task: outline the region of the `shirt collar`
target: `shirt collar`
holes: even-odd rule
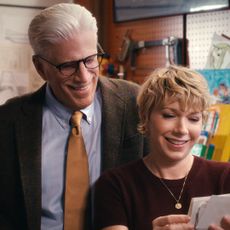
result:
[[[81,110],[80,111],[84,114],[83,118],[90,124],[91,124],[93,115],[94,107],[94,100],[89,106]]]
[[[73,111],[62,104],[55,98],[53,94],[49,85],[50,84],[47,84],[46,91],[46,105],[51,111],[55,116],[60,125],[64,128],[67,126],[69,127],[69,121],[73,112]],[[83,119],[87,121],[90,125],[91,124],[93,116],[94,106],[94,100],[89,106],[81,110],[80,110],[83,114]]]

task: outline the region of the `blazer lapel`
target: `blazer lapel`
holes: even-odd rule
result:
[[[116,91],[116,87],[115,83],[110,82],[109,80],[103,77],[99,77],[99,86],[101,91],[102,97],[102,171],[109,168],[113,167],[119,164],[119,158],[120,150],[122,142],[123,134],[124,133],[123,126],[124,123],[126,106],[122,98],[118,95]]]
[[[45,87],[43,87],[22,105],[22,115],[18,119],[16,123],[16,138],[18,150],[21,175],[22,186],[24,194],[25,204],[27,216],[28,228],[29,229],[37,230],[40,229],[41,209],[41,146],[42,124],[42,104],[44,99]]]

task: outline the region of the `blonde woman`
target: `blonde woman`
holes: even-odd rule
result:
[[[191,218],[187,215],[190,202],[192,197],[212,195],[217,194],[230,193],[230,164],[211,161],[196,157],[192,155],[190,150],[196,142],[202,129],[202,125],[205,119],[210,97],[206,81],[201,75],[185,67],[169,66],[171,67],[155,70],[143,85],[139,94],[138,101],[140,120],[139,131],[149,138],[150,146],[150,153],[144,158],[112,170],[102,175],[96,184],[95,195],[95,229],[112,230],[135,230],[194,229],[194,226],[189,222]],[[210,225],[209,229],[230,229],[230,216],[227,216],[222,219],[222,226]]]

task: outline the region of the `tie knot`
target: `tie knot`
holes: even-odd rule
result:
[[[78,111],[77,111],[75,112],[74,112],[71,118],[71,122],[72,126],[76,127],[80,127],[81,120],[83,115],[82,112]]]

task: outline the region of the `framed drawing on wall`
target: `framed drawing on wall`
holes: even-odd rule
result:
[[[115,22],[120,22],[140,19],[156,17],[191,13],[196,12],[208,11],[220,9],[229,8],[229,0],[217,0],[219,1],[213,0],[114,0],[114,18]]]

